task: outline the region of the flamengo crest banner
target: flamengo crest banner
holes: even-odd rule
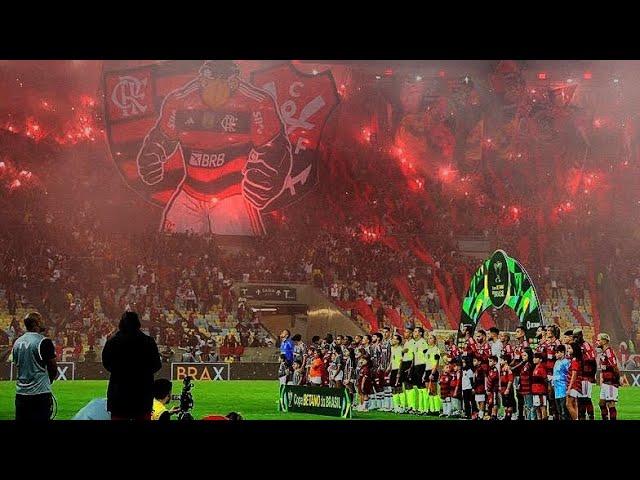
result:
[[[280,385],[280,395],[279,410],[282,412],[298,412],[346,418],[352,418],[351,400],[346,388],[307,387],[303,386],[285,385]]]
[[[249,73],[249,78],[242,78],[236,72],[221,80],[220,71],[228,72],[231,62],[173,61],[150,63],[132,62],[106,62],[103,76],[106,134],[112,158],[124,181],[142,197],[162,209],[161,230],[171,232],[213,233],[227,235],[259,235],[265,233],[264,214],[293,204],[317,186],[319,175],[319,151],[324,125],[340,100],[330,70],[313,75],[302,73],[289,62]]]

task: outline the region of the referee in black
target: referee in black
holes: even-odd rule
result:
[[[46,421],[50,419],[52,411],[52,392],[51,385],[57,376],[57,367],[55,349],[52,341],[44,336],[45,330],[42,316],[36,312],[31,312],[25,317],[24,322],[27,331],[15,341],[12,352],[12,357],[17,370],[16,396],[15,400],[16,416],[16,421]]]

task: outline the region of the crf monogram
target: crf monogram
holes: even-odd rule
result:
[[[237,119],[235,116],[228,114],[222,119],[221,124],[222,128],[227,132],[234,132],[236,131]]]
[[[112,91],[111,100],[121,110],[124,117],[146,112],[147,107],[143,103],[145,95],[145,90],[148,78],[141,80],[132,76],[120,76],[119,81]]]

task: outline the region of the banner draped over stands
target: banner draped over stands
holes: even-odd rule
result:
[[[433,277],[437,294],[440,300],[441,307],[444,311],[449,323],[451,327],[457,329],[458,322],[454,313],[450,310],[449,306],[446,301],[446,291],[444,286],[440,280],[437,274]]]
[[[404,325],[401,316],[397,310],[393,308],[385,308],[385,314],[390,320],[393,326],[400,331],[404,331]]]
[[[355,307],[357,311],[366,321],[371,327],[371,332],[377,332],[379,328],[377,318],[372,309],[362,298],[355,302]]]
[[[447,286],[450,293],[449,307],[449,311],[451,315],[451,319],[453,320],[454,317],[460,310],[460,303],[453,280],[453,276],[449,271],[445,271],[445,277],[447,282]],[[453,321],[449,322],[453,325]]]
[[[397,287],[400,293],[408,303],[416,317],[425,328],[430,330],[432,328],[431,324],[424,314],[420,310],[414,298],[409,285],[406,279],[399,277],[395,277],[393,280],[394,285]]]
[[[146,200],[163,209],[160,230],[166,232],[193,232],[198,234],[259,235],[266,233],[264,221],[266,214],[293,204],[313,190],[319,182],[319,153],[322,135],[327,120],[340,101],[331,69],[311,75],[300,71],[290,62],[250,72],[248,78],[242,78],[238,64],[227,61],[169,61],[146,63],[113,61],[106,62],[103,77],[106,135],[113,160],[124,181]]]

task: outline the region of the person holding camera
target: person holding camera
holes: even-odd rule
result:
[[[171,400],[172,382],[166,379],[158,379],[154,381],[153,390],[153,394],[154,396],[151,420],[158,421],[169,421],[171,416],[180,412],[180,406],[175,406],[168,410],[166,406]]]

